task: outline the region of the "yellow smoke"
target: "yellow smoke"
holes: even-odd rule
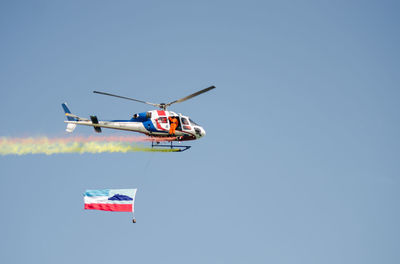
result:
[[[38,154],[44,154],[48,155],[66,153],[102,153],[109,152],[107,153],[116,152],[122,153],[131,152],[174,152],[179,151],[176,149],[154,149],[149,147],[141,146],[133,141],[130,137],[128,141],[126,138],[102,138],[98,139],[77,137],[78,138],[49,138],[45,137],[31,138],[12,138],[0,137],[0,155],[15,155]]]

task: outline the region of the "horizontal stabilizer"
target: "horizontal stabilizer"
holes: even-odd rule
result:
[[[90,118],[92,122],[94,125],[99,123],[97,117],[98,116],[90,116]],[[93,126],[95,131],[95,132],[100,133],[102,132],[101,127],[97,126]]]

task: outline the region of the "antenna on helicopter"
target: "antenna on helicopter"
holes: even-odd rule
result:
[[[161,108],[162,110],[166,110],[169,106],[175,103],[178,103],[183,102],[194,97],[213,89],[217,87],[214,86],[210,86],[210,87],[204,89],[192,94],[177,100],[173,101],[169,103],[158,103],[160,104],[155,103],[147,102],[139,100],[132,98],[121,96],[103,92],[97,91],[93,91],[93,93],[95,93],[120,98],[134,101],[150,105]]]

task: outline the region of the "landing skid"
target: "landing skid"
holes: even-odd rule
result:
[[[154,143],[152,140],[152,148],[169,148],[177,152],[182,152],[191,148],[191,146],[173,145],[173,144],[172,140],[170,144],[164,144]]]

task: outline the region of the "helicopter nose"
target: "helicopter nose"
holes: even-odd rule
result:
[[[205,130],[202,128],[201,131],[201,137],[204,137],[206,134]]]

